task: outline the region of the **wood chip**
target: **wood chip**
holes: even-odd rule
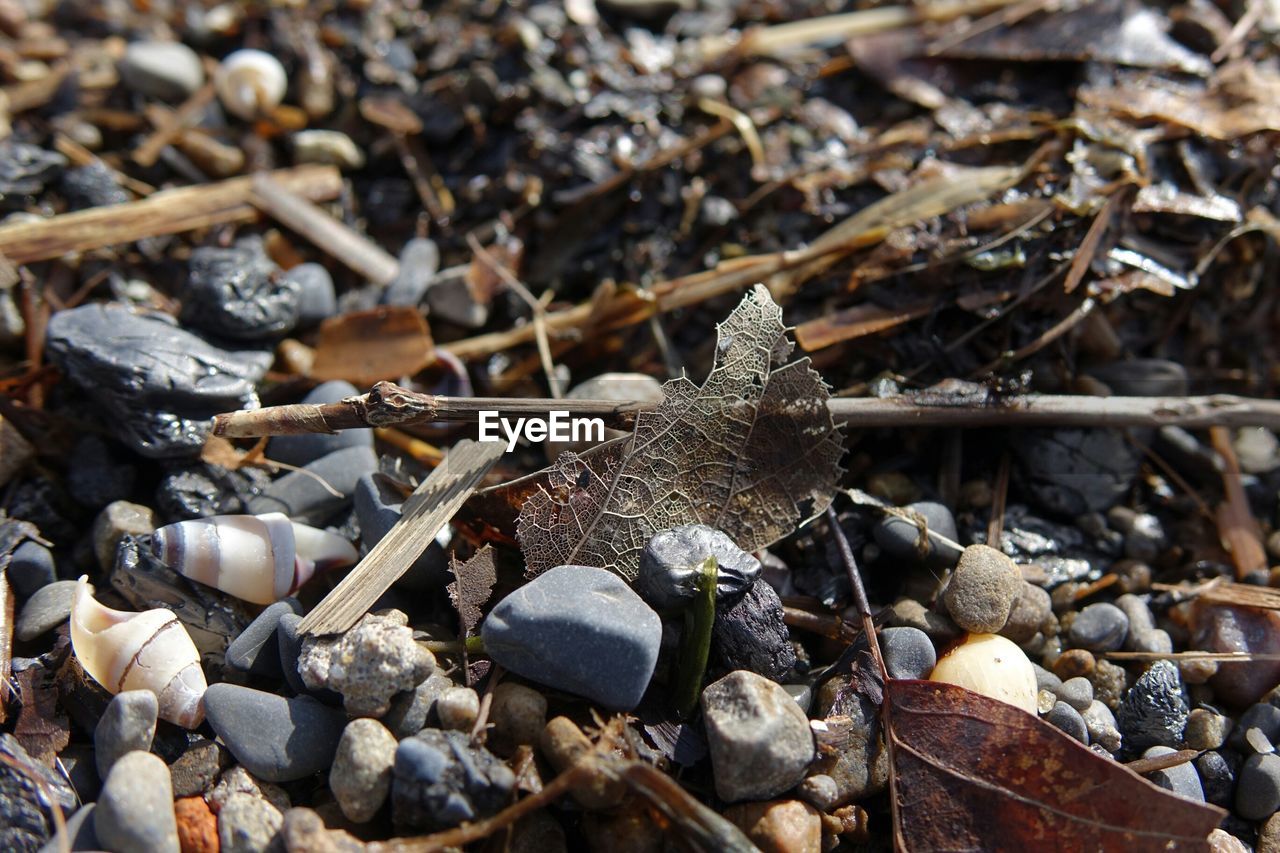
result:
[[[344,379],[358,386],[369,386],[381,380],[392,380],[415,374],[434,361],[434,345],[425,319],[417,309],[405,306],[383,306],[327,319],[321,325],[310,372],[312,378],[322,381]]]
[[[347,631],[397,579],[406,572],[474,491],[485,475],[506,450],[501,442],[479,442],[463,439],[450,450],[444,462],[432,471],[405,503],[402,517],[364,558],[298,626],[304,634],[332,634]]]

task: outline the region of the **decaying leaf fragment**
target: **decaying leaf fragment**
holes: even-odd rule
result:
[[[890,737],[896,849],[916,852],[949,850],[1028,851],[1069,850],[1126,851],[1209,850],[1208,836],[1225,814],[1221,809],[1180,797],[1156,786],[1117,763],[1096,754],[1043,720],[1002,702],[941,682],[890,680],[885,694]]]
[[[756,285],[718,330],[716,354],[710,375],[700,387],[683,377],[666,382],[661,406],[638,415],[633,436],[587,458],[566,452],[547,473],[547,486],[541,486],[523,504],[517,530],[529,577],[564,563],[608,568],[631,580],[637,573],[639,553],[654,532],[697,521],[723,530],[744,550],[760,549],[791,533],[798,524],[826,509],[841,474],[842,435],[827,409],[828,389],[806,359],[788,362],[793,349],[777,306],[763,285]]]
[[[462,637],[473,636],[483,616],[482,610],[489,599],[497,579],[492,546],[486,544],[469,559],[461,563],[451,556],[450,571],[456,578],[445,587],[450,600],[459,615]]]

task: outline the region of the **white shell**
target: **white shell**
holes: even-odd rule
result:
[[[224,515],[178,522],[158,529],[152,535],[152,550],[165,565],[192,580],[214,587],[243,600],[259,604],[270,604],[298,589],[319,569],[354,564],[359,556],[351,543],[336,534],[292,522],[280,512],[260,515]]]
[[[185,628],[171,610],[155,609],[136,613],[114,610],[99,603],[93,596],[93,588],[82,575],[74,594],[70,618],[70,632],[73,651],[86,672],[113,695],[128,690],[145,689],[158,697],[159,717],[189,729],[197,728],[204,719],[203,698],[207,685],[196,648]]]
[[[283,99],[287,88],[287,78],[285,70],[279,61],[272,55],[263,51],[251,49],[242,49],[232,53],[223,59],[215,77],[215,88],[224,108],[241,119],[250,120],[256,119],[279,105]]]
[[[1037,712],[1037,683],[1033,666],[1023,651],[1009,639],[993,634],[968,634],[964,640],[941,657],[928,680],[950,683],[1015,706],[1033,714]]]

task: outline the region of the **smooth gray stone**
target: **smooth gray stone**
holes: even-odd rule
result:
[[[56,833],[44,846],[40,848],[39,853],[61,853],[65,849],[69,849],[75,853],[100,850],[101,846],[96,834],[93,816],[96,806],[92,801],[81,807],[66,820],[66,835]],[[65,837],[67,843],[65,848],[61,842]]]
[[[1269,743],[1275,745],[1280,739],[1280,708],[1265,702],[1260,702],[1251,706],[1241,715],[1232,728],[1229,745],[1246,756],[1258,751],[1249,743],[1248,733],[1251,728],[1258,728]]]
[[[886,667],[891,678],[898,679],[923,679],[928,677],[937,662],[935,649],[929,637],[921,630],[910,627],[891,627],[882,629],[880,633],[880,643]]]
[[[94,815],[95,832],[105,849],[119,853],[126,851],[147,851],[151,853],[180,853],[170,774],[162,759],[148,752],[135,751],[122,756],[113,767],[103,786]]]
[[[686,524],[657,533],[648,540],[640,556],[638,574],[633,585],[642,598],[654,608],[664,612],[684,607],[696,597],[699,564],[713,555],[717,559],[716,603],[729,604],[741,597],[759,576],[762,569],[760,562],[741,548],[722,531],[702,524]]]
[[[118,65],[120,76],[127,86],[142,95],[176,101],[189,96],[201,87],[205,78],[200,58],[191,48],[179,42],[141,41],[130,43]]]
[[[924,562],[931,565],[952,566],[958,561],[962,551],[957,547],[942,542],[936,537],[929,537],[926,549],[922,552],[918,546],[920,535],[920,529],[910,521],[895,515],[887,515],[874,526],[872,531],[875,541],[890,556],[914,563]],[[958,542],[958,533],[951,509],[940,503],[927,501],[910,504],[903,508],[918,513],[925,518],[929,532],[940,534],[953,542]]]
[[[388,284],[382,295],[381,301],[384,305],[418,307],[431,285],[439,268],[440,252],[434,241],[424,238],[415,238],[408,241],[401,252],[399,260],[400,272],[396,279]]]
[[[319,526],[345,506],[349,505],[360,477],[375,470],[377,466],[377,459],[372,447],[365,445],[348,447],[329,454],[305,466],[305,471],[293,471],[272,482],[265,491],[248,502],[248,511],[252,514],[282,512],[293,520]],[[317,475],[343,496],[336,497],[316,480]]]
[[[561,690],[585,696],[612,710],[630,710],[640,703],[656,665],[662,630],[660,618],[621,578],[603,569],[579,566],[560,566],[546,571],[500,601],[483,622],[482,635],[487,652],[496,662],[519,675]]]
[[[1044,717],[1045,721],[1077,740],[1086,745],[1090,742],[1086,723],[1079,711],[1063,701],[1058,701]]]
[[[350,429],[331,434],[316,433],[303,435],[276,436],[270,440],[267,451],[267,457],[273,460],[300,467],[305,466],[337,451],[350,447],[373,448],[372,431],[367,429]],[[323,383],[309,392],[300,402],[307,404],[324,404],[337,402],[360,393],[352,384],[340,379]]]
[[[113,765],[123,756],[132,751],[149,751],[155,734],[158,715],[158,701],[155,694],[147,690],[130,690],[118,694],[112,698],[97,725],[94,734],[95,761],[100,778],[106,779]]]
[[[346,722],[346,715],[307,697],[287,698],[227,683],[210,685],[205,695],[206,718],[211,726],[239,762],[253,775],[270,782],[285,782],[301,779],[329,768]]]
[[[302,608],[297,599],[290,597],[269,605],[228,645],[224,657],[228,665],[238,670],[266,677],[279,678],[282,674],[278,634],[277,629],[281,618],[286,614],[302,615]]]
[[[52,552],[46,547],[35,541],[26,540],[15,549],[6,570],[6,576],[18,600],[26,600],[41,588],[55,582],[56,578],[56,567]]]
[[[299,287],[297,328],[304,329],[314,326],[337,313],[336,293],[332,277],[323,265],[316,263],[304,263],[290,269],[283,274],[285,278],[297,283]]]
[[[777,796],[800,782],[816,751],[807,716],[782,686],[752,672],[738,670],[708,686],[702,693],[701,701],[717,796],[727,801],[764,800]]]
[[[73,581],[56,581],[37,590],[24,605],[16,622],[15,633],[17,639],[24,642],[32,640],[66,622],[70,615],[72,601],[77,583]]]
[[[1194,765],[1189,762],[1146,774],[1148,779],[1163,788],[1185,798],[1201,803],[1205,802],[1204,790]],[[1174,749],[1162,746],[1152,746],[1143,753],[1143,758],[1153,758],[1175,753]]]
[[[1098,652],[1116,651],[1122,647],[1129,628],[1129,621],[1123,610],[1110,603],[1095,603],[1087,606],[1077,614],[1068,631],[1068,638],[1072,646]]]

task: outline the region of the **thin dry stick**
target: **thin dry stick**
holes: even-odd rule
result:
[[[1194,429],[1215,426],[1261,426],[1280,429],[1280,401],[1224,395],[1189,397],[1107,397],[1060,395],[1018,395],[977,404],[947,401],[909,394],[883,398],[834,398],[827,403],[834,420],[859,427],[901,427],[910,426],[981,427],[998,426],[1157,427],[1171,425]],[[335,432],[345,429],[447,421],[476,421],[481,411],[542,415],[563,411],[576,416],[597,416],[623,427],[639,412],[653,409],[659,404],[634,401],[445,397],[411,391],[389,382],[378,382],[369,393],[328,404],[297,404],[218,414],[214,419],[213,434],[228,437],[244,437]]]

